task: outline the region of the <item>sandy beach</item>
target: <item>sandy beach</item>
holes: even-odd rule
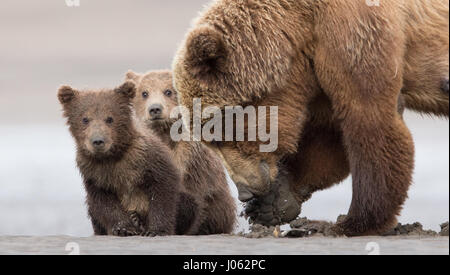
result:
[[[127,238],[99,237],[77,238],[65,236],[41,237],[0,237],[0,254],[38,254],[67,255],[71,254],[90,255],[106,254],[121,255],[134,254],[143,255],[305,255],[323,254],[342,255],[369,255],[373,254],[388,255],[449,255],[449,237],[392,237],[342,238],[331,238],[315,237],[303,239],[278,239],[274,238],[254,239],[249,239],[233,236],[215,236],[193,237],[188,236],[147,238],[135,237]]]

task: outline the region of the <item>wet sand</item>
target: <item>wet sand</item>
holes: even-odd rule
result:
[[[43,237],[0,237],[0,254],[50,254],[67,255],[71,253],[85,255],[94,254],[111,254],[180,255],[302,255],[306,254],[361,255],[368,255],[372,253],[384,255],[424,254],[443,255],[449,255],[449,237],[374,237],[352,238],[336,238],[314,237],[303,239],[269,238],[259,239],[251,239],[234,236],[222,235],[198,237],[185,236],[146,238],[137,237],[127,238],[101,237],[76,238],[65,236]]]

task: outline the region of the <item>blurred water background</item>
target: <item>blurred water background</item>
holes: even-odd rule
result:
[[[152,69],[169,68],[176,49],[193,19],[208,0],[136,0],[132,1],[104,0],[80,0],[80,7],[68,7],[65,0],[28,1],[24,0],[2,0],[0,8],[0,32],[2,36],[0,44],[0,235],[59,235],[86,236],[93,235],[84,204],[84,191],[75,163],[75,148],[74,143],[61,116],[61,108],[57,101],[56,90],[61,84],[68,84],[78,88],[94,88],[113,87],[119,85],[128,69],[142,72]],[[449,220],[449,121],[407,113],[406,120],[412,130],[416,143],[416,167],[413,186],[401,217],[400,222],[420,221],[427,227],[438,231],[440,223]],[[334,220],[339,215],[347,212],[351,199],[351,182],[347,181],[336,187],[316,194],[304,206],[302,215],[314,219]],[[241,217],[237,230],[247,229],[248,225]],[[234,196],[237,190],[231,185]]]

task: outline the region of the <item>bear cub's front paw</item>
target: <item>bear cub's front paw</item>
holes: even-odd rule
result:
[[[124,222],[119,222],[113,226],[112,231],[112,236],[123,237],[138,236],[139,234],[138,230],[131,224]]]
[[[146,237],[151,237],[162,236],[166,236],[170,235],[169,232],[167,232],[163,230],[149,230],[142,233],[141,232],[141,236]]]
[[[129,213],[130,218],[133,225],[138,231],[138,233],[142,234],[145,230],[144,224],[140,216],[137,212],[134,211]]]

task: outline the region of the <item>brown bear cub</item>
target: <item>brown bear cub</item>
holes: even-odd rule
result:
[[[66,86],[60,88],[58,94],[59,100],[63,106],[65,116],[68,120],[69,129],[77,144],[77,163],[82,175],[87,193],[88,212],[96,235],[132,236],[136,235],[153,236],[174,234],[176,229],[177,209],[177,203],[179,199],[180,177],[178,170],[172,161],[167,147],[159,139],[145,134],[134,124],[131,105],[136,93],[135,84],[128,82],[114,90],[91,91],[81,92]]]
[[[192,230],[192,234],[212,234],[231,233],[234,227],[236,218],[236,208],[235,203],[230,193],[223,165],[218,157],[204,145],[199,142],[173,141],[170,135],[171,126],[179,119],[171,119],[170,115],[173,109],[178,106],[177,94],[172,85],[172,75],[170,71],[157,71],[139,75],[130,71],[127,75],[127,80],[136,83],[138,92],[133,104],[138,118],[144,125],[152,129],[173,151],[175,158],[175,162],[182,172],[182,183],[187,193],[195,197],[199,206],[197,217]]]

